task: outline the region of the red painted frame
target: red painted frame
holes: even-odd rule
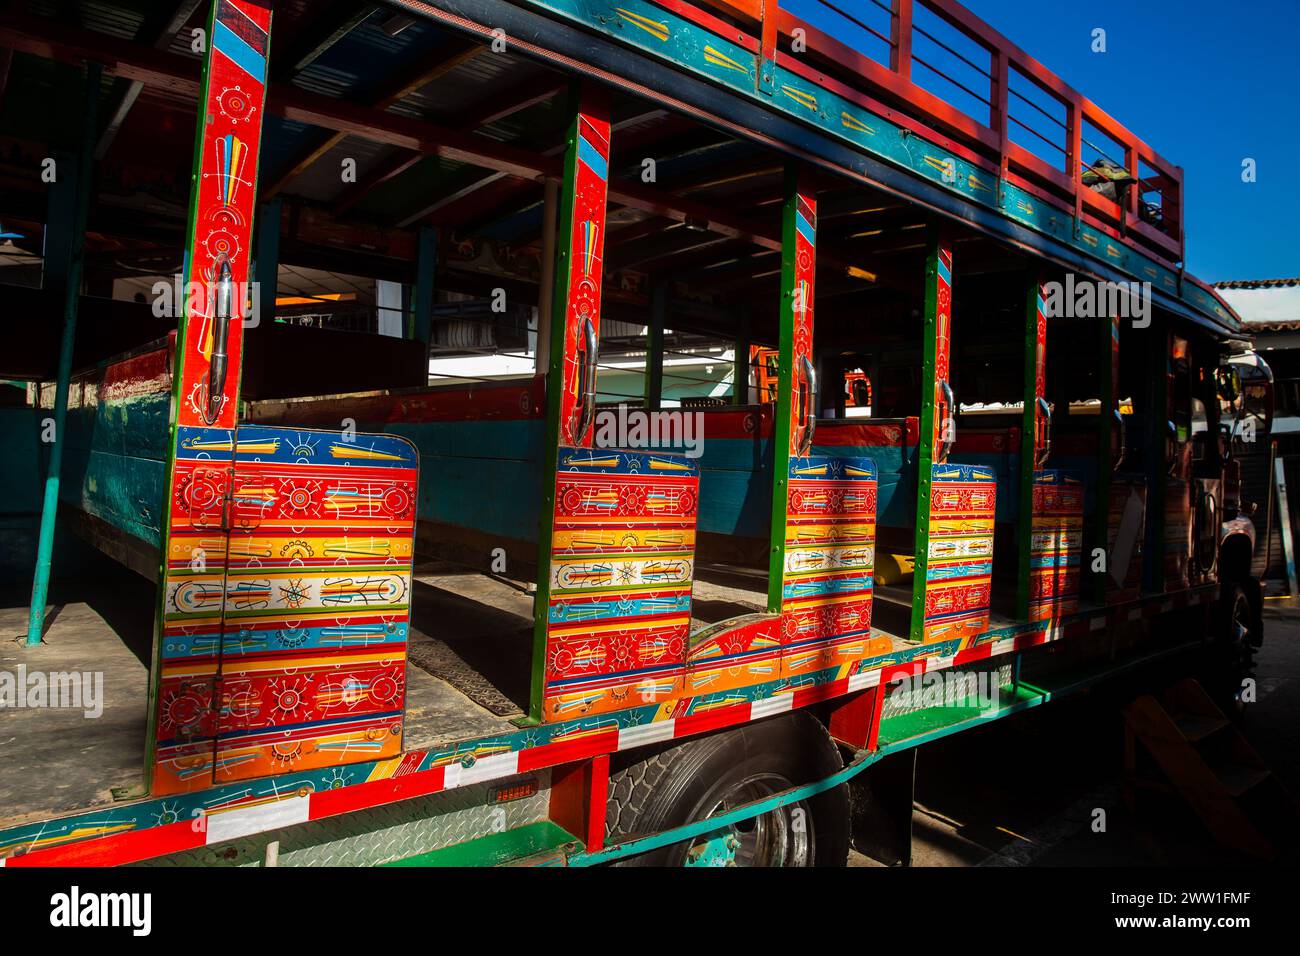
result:
[[[778,64],[881,112],[892,120],[943,143],[949,136],[957,141],[956,155],[1002,173],[1004,178],[1123,242],[1140,239],[1142,247],[1174,264],[1183,260],[1183,171],[1018,46],[953,0],[891,0],[890,61],[887,66],[853,49],[767,0],[661,0],[662,4],[681,16],[720,32]],[[989,120],[981,122],[913,82],[911,72],[913,13],[918,4],[990,53]],[[1124,148],[1123,164],[1135,178],[1142,160],[1155,172],[1151,180],[1159,185],[1168,232],[1154,228],[1139,217],[1139,188],[1131,189],[1122,207],[1082,184],[1082,131],[1085,120]],[[1010,139],[1009,82],[1014,70],[1066,109],[1065,166],[1060,170]],[[780,47],[798,29],[805,32],[807,52],[790,57]],[[875,100],[870,94],[880,95],[908,117]],[[717,13],[705,13],[696,7],[708,7]],[[839,75],[838,83],[822,70]]]

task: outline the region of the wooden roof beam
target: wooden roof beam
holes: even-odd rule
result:
[[[374,4],[359,4],[354,0],[335,0],[328,4],[315,4],[309,16],[304,16],[300,22],[305,22],[283,51],[275,54],[271,68],[272,81],[284,82],[306,69],[368,18],[376,8]]]
[[[523,179],[536,180],[561,174],[560,161],[472,134],[388,112],[381,108],[350,103],[290,86],[271,87],[267,109],[287,119],[429,155],[437,155]],[[197,99],[199,62],[86,30],[69,28],[52,20],[0,13],[0,45],[56,60],[89,60],[103,64],[106,72],[159,86]],[[693,220],[724,236],[745,239],[765,249],[780,250],[780,235],[730,214],[638,183],[611,180],[608,193],[610,201],[678,221]]]
[[[177,33],[183,28],[203,0],[182,0],[169,14],[165,12],[147,17],[136,32],[136,41],[146,43],[156,50],[166,50]],[[107,153],[144,87],[144,82],[139,80],[127,81],[119,79],[114,82],[114,100],[104,114],[109,116],[94,150],[94,160],[101,160]]]
[[[383,92],[368,99],[367,106],[378,111],[384,111],[401,100],[481,54],[485,48],[477,44],[461,44],[449,55],[441,55],[431,63],[424,63],[413,73],[400,78]],[[313,165],[346,137],[346,133],[335,131],[319,141],[312,147],[304,151],[285,173],[262,191],[261,199],[268,199],[279,193],[295,178]]]
[[[557,79],[553,82],[540,85],[535,81],[523,84],[498,96],[453,120],[450,125],[457,128],[480,129],[549,100],[567,87],[568,80]],[[341,213],[353,207],[380,186],[392,180],[424,158],[418,154],[396,156],[364,181],[344,191],[345,195],[334,204],[334,213]],[[499,180],[501,176],[493,175],[480,180],[480,188]],[[444,198],[436,208],[446,207],[451,199],[462,198],[458,195]]]

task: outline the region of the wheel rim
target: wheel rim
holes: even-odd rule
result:
[[[801,801],[698,837],[686,850],[684,866],[801,867],[811,866],[813,861],[813,819],[806,804]],[[751,776],[738,781],[713,798],[707,808],[697,819],[708,819],[791,788],[794,784],[779,774],[766,773]]]

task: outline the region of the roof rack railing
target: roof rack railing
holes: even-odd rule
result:
[[[1182,171],[1086,97],[954,0],[808,0],[805,20],[779,7],[778,0],[659,0],[680,14],[693,5],[713,11],[705,16],[745,31],[740,39],[767,63],[774,63],[866,106],[902,113],[913,131],[933,137],[964,159],[977,164],[1119,240],[1131,242],[1175,265],[1183,260]]]

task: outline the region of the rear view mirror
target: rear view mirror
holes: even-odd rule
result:
[[[1231,406],[1235,407],[1241,395],[1241,377],[1237,367],[1230,365],[1218,366],[1214,374],[1217,394],[1220,399]]]

